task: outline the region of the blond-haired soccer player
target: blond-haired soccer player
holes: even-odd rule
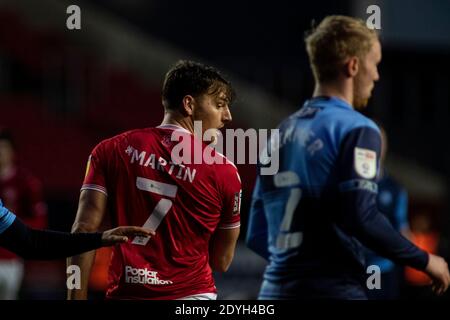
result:
[[[441,295],[448,287],[450,279],[447,263],[441,258],[425,252],[400,235],[377,209],[376,200],[381,138],[378,127],[358,111],[366,106],[375,83],[379,78],[377,66],[381,59],[381,46],[376,32],[367,28],[362,20],[344,16],[328,16],[305,38],[306,46],[315,80],[315,89],[312,98],[304,103],[303,107],[280,124],[280,141],[270,144],[280,152],[280,171],[274,176],[259,176],[253,197],[247,242],[250,248],[271,261],[265,271],[260,297],[264,299],[305,298],[366,299],[366,272],[361,243],[398,263],[405,264],[424,271],[430,275],[436,292]]]

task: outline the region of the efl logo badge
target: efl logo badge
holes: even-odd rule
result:
[[[377,172],[376,157],[376,152],[372,150],[361,148],[356,147],[354,150],[354,166],[357,173],[362,177],[366,179],[371,179],[375,177]]]

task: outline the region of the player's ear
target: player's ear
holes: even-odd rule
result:
[[[195,100],[191,95],[187,95],[183,97],[182,104],[182,112],[187,116],[191,116],[193,113],[194,106],[195,102],[193,101]]]
[[[351,78],[355,77],[358,72],[359,68],[359,58],[355,56],[353,56],[348,59],[345,65],[345,73],[347,77],[351,77]]]

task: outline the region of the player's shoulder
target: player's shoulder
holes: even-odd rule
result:
[[[378,133],[380,133],[380,130],[378,126],[374,121],[357,111],[353,111],[354,117],[354,121],[352,124],[351,129],[354,129],[362,127],[372,129]]]
[[[286,119],[282,124],[290,123],[293,120],[299,120],[301,119],[310,121],[312,128],[337,132],[346,132],[361,127],[367,127],[379,131],[377,125],[371,120],[356,110],[349,104],[340,98],[334,97],[320,96],[322,97],[315,97],[308,100],[304,103],[303,107]]]
[[[101,141],[97,144],[96,149],[100,148],[104,148],[108,149],[112,148],[117,145],[124,141],[127,141],[131,139],[140,138],[149,134],[150,134],[154,133],[155,129],[156,128],[143,128],[139,129],[135,129],[123,132],[111,137],[105,139]]]
[[[135,129],[123,132],[117,135],[105,140],[106,141],[110,140],[111,141],[120,141],[132,139],[145,137],[149,135],[153,134],[156,132],[157,128],[138,128],[140,129]]]
[[[372,131],[373,130],[378,136],[381,132],[375,122],[358,111],[353,109],[336,108],[331,112],[325,113],[322,119],[322,124],[325,123],[326,125],[322,127],[324,127],[331,131],[340,135],[344,136],[351,132],[370,129],[368,130]]]
[[[338,145],[345,140],[350,141],[359,141],[358,143],[362,145],[369,146],[376,148],[381,141],[381,134],[379,129],[375,122],[359,112],[360,111],[352,110],[347,117],[341,117],[339,123],[340,129],[336,130],[337,134],[335,134]]]
[[[235,171],[237,171],[237,168],[235,164],[227,157],[223,154],[216,150],[215,151],[215,155],[218,160],[216,164],[215,162],[215,169],[217,169],[221,168],[230,170]]]
[[[215,173],[218,177],[222,178],[225,180],[235,177],[237,177],[240,182],[240,178],[237,167],[230,159],[223,154],[219,152],[216,150],[214,154],[216,160],[214,164],[211,168]]]

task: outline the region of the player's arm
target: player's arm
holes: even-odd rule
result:
[[[85,176],[81,190],[77,213],[72,229],[72,233],[96,232],[100,226],[106,211],[107,201],[107,177],[109,170],[109,165],[114,163],[114,158],[110,157],[112,152],[110,143],[103,141],[95,147],[90,156],[87,165]],[[73,265],[77,265],[81,271],[81,289],[69,289],[67,299],[87,299],[88,289],[88,282],[91,270],[95,257],[95,251],[89,251],[89,252],[67,259],[68,266]]]
[[[438,294],[447,288],[450,282],[450,276],[445,262],[442,258],[431,255],[420,249],[394,229],[385,216],[378,211],[376,203],[378,166],[381,140],[377,130],[367,127],[361,127],[350,132],[344,140],[341,146],[338,167],[340,178],[339,186],[343,208],[343,216],[338,218],[342,224],[343,228],[353,235],[365,245],[376,252],[400,264],[407,265],[426,272],[437,281]]]
[[[82,233],[76,234],[47,230],[39,230],[33,229],[24,224],[19,218],[14,216],[11,212],[6,212],[5,220],[9,214],[13,220],[11,224],[5,230],[0,233],[0,245],[25,259],[46,260],[69,257],[83,252],[118,243],[126,242],[128,237],[140,235],[147,236],[154,234],[139,227],[123,227],[117,228],[100,233]],[[7,211],[7,208],[0,209],[0,210]]]
[[[264,211],[263,202],[261,195],[260,184],[260,179],[258,176],[253,193],[251,206],[249,218],[249,222],[246,237],[246,243],[249,248],[259,255],[268,260],[270,255],[268,249],[268,230],[267,223]]]
[[[215,271],[223,272],[227,271],[233,259],[236,245],[240,231],[240,218],[241,188],[241,183],[239,175],[236,168],[230,164],[226,164],[225,167],[221,167],[217,179],[222,197],[222,208],[221,218],[217,228],[212,236],[210,241],[209,260],[211,268]]]
[[[99,191],[87,189],[89,190],[82,190],[80,196],[77,214],[72,228],[72,232],[75,233],[96,232],[100,226],[106,210],[107,199],[107,195]],[[95,257],[95,251],[90,251],[83,254],[76,256],[67,259],[67,266],[76,265],[80,267],[81,273],[81,289],[68,289],[68,294],[67,299],[72,300],[87,299],[88,287],[88,282],[91,270]]]
[[[237,240],[240,232],[240,227],[235,227],[231,229],[217,229],[213,235],[210,248],[210,258],[209,262],[211,267],[214,271],[222,272],[226,272],[231,264],[233,259]]]
[[[340,179],[339,189],[343,207],[343,215],[341,219],[343,226],[368,247],[376,252],[401,264],[408,265],[421,270],[425,269],[428,262],[428,255],[398,233],[383,214],[379,213],[376,202],[378,168],[381,140],[378,131],[369,127],[360,127],[349,132],[341,145],[338,167],[340,174]]]

